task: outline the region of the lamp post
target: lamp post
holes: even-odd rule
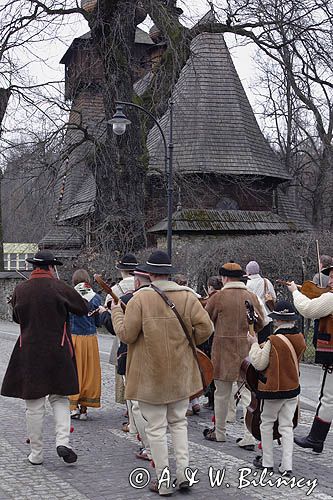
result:
[[[172,255],[172,224],[173,202],[173,120],[173,103],[170,99],[169,104],[169,141],[167,142],[165,135],[160,125],[151,112],[140,106],[131,102],[117,101],[115,102],[116,106],[116,112],[112,118],[112,119],[107,122],[113,125],[113,132],[117,135],[122,135],[125,133],[127,125],[131,125],[131,122],[125,115],[123,111],[123,106],[128,106],[139,109],[148,115],[155,123],[162,137],[164,146],[165,154],[164,160],[165,162],[165,171],[167,178],[167,252],[171,261]]]

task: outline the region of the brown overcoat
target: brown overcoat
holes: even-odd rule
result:
[[[126,377],[125,398],[155,404],[165,404],[185,399],[198,392],[202,387],[201,376],[191,348],[183,330],[173,311],[153,289],[146,287],[137,291],[128,303],[125,316],[120,306],[112,309],[112,320],[115,332],[122,341],[128,345]],[[168,281],[157,281],[153,284],[165,291],[166,295],[173,301],[196,345],[203,343],[213,333],[213,326],[208,314],[201,305],[195,293],[190,289]]]
[[[247,340],[248,324],[245,303],[245,299],[253,303],[254,309],[258,316],[258,320],[256,326],[256,331],[260,331],[264,325],[263,320],[264,314],[257,296],[253,293],[247,290],[246,286],[241,282],[229,282],[224,285],[223,289],[214,294],[208,301],[206,308],[215,326],[215,330],[211,356],[214,368],[214,380],[235,381],[239,380],[241,362],[248,356],[250,348]]]
[[[66,395],[77,394],[79,390],[75,358],[72,354],[71,336],[68,330],[62,346],[64,325],[67,320],[69,312],[79,315],[84,315],[88,313],[87,303],[78,292],[63,282],[49,277],[30,279],[18,285],[15,289],[12,300],[14,321],[20,324],[20,337],[17,341],[10,359],[4,378],[1,390],[1,395],[6,396],[27,399],[38,399],[49,394]]]

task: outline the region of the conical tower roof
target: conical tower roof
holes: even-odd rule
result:
[[[227,175],[252,175],[277,178],[282,181],[290,178],[284,167],[265,139],[257,123],[252,109],[233,63],[222,34],[202,33],[194,39],[191,45],[191,54],[181,73],[172,95],[174,103],[174,122],[173,131],[174,153],[174,170],[179,174],[202,173],[211,173]],[[147,144],[150,157],[150,170],[164,171],[164,150],[162,140],[158,130],[155,125],[149,133]],[[168,112],[160,119],[160,124],[168,139],[169,119]]]

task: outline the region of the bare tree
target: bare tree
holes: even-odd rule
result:
[[[284,87],[290,95],[287,104],[287,115],[294,115],[294,103],[297,99],[297,109],[303,106],[313,117],[318,136],[321,154],[316,181],[316,195],[320,200],[316,222],[322,219],[329,228],[332,223],[332,204],[325,196],[325,187],[330,179],[332,154],[332,91],[330,45],[332,38],[332,17],[331,6],[328,0],[309,0],[301,3],[294,0],[253,0],[235,0],[208,2],[213,15],[192,27],[184,26],[178,17],[180,13],[176,0],[99,0],[90,12],[82,10],[78,1],[32,0],[25,2],[15,0],[11,3],[17,10],[17,14],[13,19],[13,11],[7,11],[8,17],[9,40],[23,26],[33,33],[24,41],[29,42],[32,36],[45,33],[64,17],[79,13],[88,21],[92,44],[102,63],[103,77],[101,84],[106,120],[110,119],[114,112],[114,100],[129,100],[133,94],[134,73],[132,55],[135,42],[135,33],[139,20],[138,10],[143,8],[157,26],[166,45],[159,64],[155,67],[150,85],[140,101],[151,111],[160,117],[164,112],[173,87],[190,53],[190,43],[201,32],[231,33],[240,41],[253,42],[269,59],[277,64],[283,76]],[[107,233],[107,249],[141,246],[144,240],[144,186],[147,165],[145,146],[146,133],[151,125],[129,109],[128,113],[133,125],[131,134],[115,138],[108,124],[103,140],[96,140],[80,122],[76,126],[80,128],[82,141],[92,141],[95,147],[91,167],[96,180],[97,196],[95,219],[98,241],[104,241]],[[286,145],[287,164],[291,165],[292,130],[287,119]],[[3,86],[6,93],[14,91],[13,85]],[[9,50],[9,43],[5,42],[4,53]]]

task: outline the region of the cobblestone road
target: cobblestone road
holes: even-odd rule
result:
[[[75,465],[66,465],[55,453],[53,419],[48,407],[44,431],[45,458],[43,466],[30,466],[26,460],[29,448],[26,442],[24,403],[20,400],[0,397],[1,432],[0,437],[0,500],[9,499],[57,499],[126,500],[158,498],[146,488],[136,489],[130,486],[128,478],[131,471],[138,467],[145,467],[154,479],[153,471],[146,462],[136,459],[134,454],[138,447],[135,439],[120,430],[123,419],[124,407],[114,403],[114,381],[113,368],[107,363],[105,353],[102,358],[103,388],[103,408],[91,412],[89,421],[74,423],[75,429],[72,435],[72,445],[80,457]],[[309,482],[302,487],[280,486],[258,486],[238,487],[246,484],[246,480],[259,480],[258,475],[250,474],[245,478],[245,468],[250,467],[255,454],[238,448],[234,441],[241,435],[242,425],[238,418],[237,424],[227,424],[228,443],[209,443],[203,439],[202,430],[210,424],[211,412],[202,409],[200,416],[189,417],[189,430],[191,465],[193,469],[198,469],[197,477],[201,481],[196,484],[188,495],[175,492],[174,497],[206,498],[232,500],[257,498],[262,499],[285,498],[305,499],[314,479],[319,481],[309,498],[325,500],[333,498],[333,438],[331,430],[324,452],[320,455],[296,447],[294,455],[294,473],[298,481],[302,476]],[[15,327],[6,323],[0,323],[0,377],[1,381],[14,344]],[[210,466],[216,469],[225,469],[225,478],[221,486],[209,487],[208,470]],[[303,409],[298,434],[304,434],[309,430],[313,417],[313,410]],[[101,337],[101,352],[106,351],[111,339]],[[275,461],[278,466],[281,451],[277,447]],[[270,479],[274,482],[279,476],[275,473]],[[243,470],[244,475],[243,484],[241,479]],[[13,332],[6,336],[5,331]]]

